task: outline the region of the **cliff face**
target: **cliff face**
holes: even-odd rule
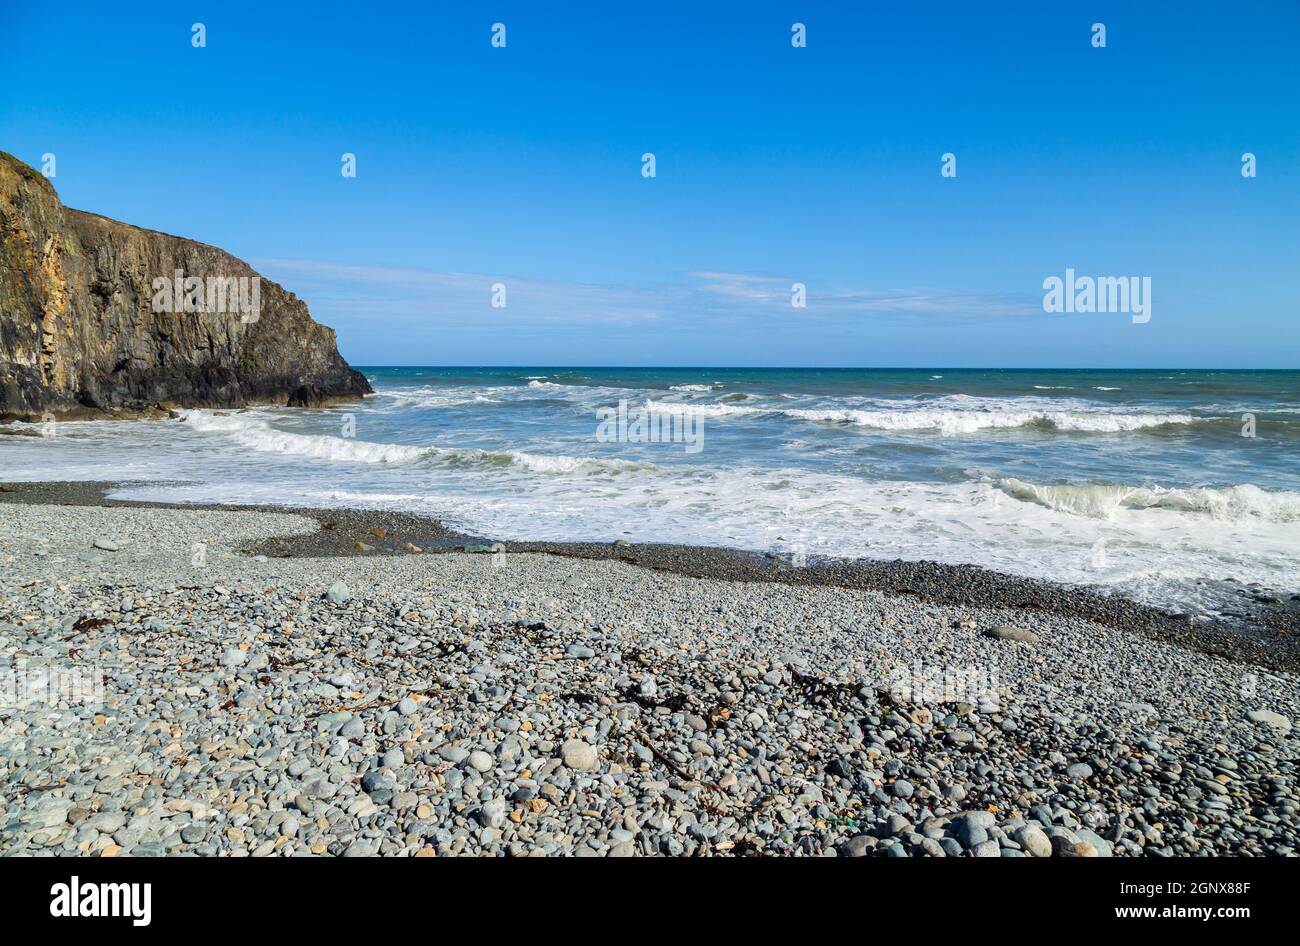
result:
[[[17,159],[0,151],[0,419],[27,418],[47,412],[85,416],[146,412],[162,407],[233,407],[261,403],[313,406],[358,397],[372,390],[362,375],[350,368],[338,353],[333,329],[313,322],[303,301],[220,249],[64,207],[47,179]]]

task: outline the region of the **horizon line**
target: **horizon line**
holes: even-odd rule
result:
[[[1265,368],[1161,366],[1129,367],[1085,366],[1076,367],[1048,366],[1033,367],[913,365],[898,366],[880,365],[628,365],[513,363],[467,363],[429,364],[417,363],[365,364],[348,362],[351,368],[424,368],[435,369],[458,368],[512,368],[573,370],[578,369],[619,370],[816,370],[857,371],[895,370],[936,371],[1098,371],[1133,372],[1156,371],[1291,372],[1300,371],[1300,367]]]

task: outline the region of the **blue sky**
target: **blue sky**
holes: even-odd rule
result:
[[[37,166],[46,152],[57,155],[56,187],[67,204],[224,247],[305,298],[316,318],[337,328],[343,354],[357,364],[430,364],[1300,367],[1300,5],[1291,0],[1240,5],[1175,2],[690,3],[222,3],[60,4],[58,17],[31,3],[10,6],[0,38],[0,147]],[[1044,314],[1042,280],[1069,267],[1083,274],[1152,277],[1152,321],[1137,326],[1125,315]],[[790,307],[789,285],[807,284],[808,308]],[[790,46],[791,23],[806,23],[808,48]],[[1244,151],[1258,155],[1258,178],[1240,176]],[[506,283],[508,307],[490,307],[492,283]],[[341,177],[342,152],[357,154],[357,178]],[[940,177],[942,153],[957,155],[957,178]],[[1092,48],[1090,25],[1106,23],[1107,48]],[[506,23],[507,48],[490,46],[492,23]],[[207,48],[191,47],[191,23],[206,24]],[[642,153],[656,153],[657,178],[641,177]]]

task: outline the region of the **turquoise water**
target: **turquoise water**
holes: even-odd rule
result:
[[[432,368],[361,368],[378,392],[360,404],[321,411],[190,412],[181,424],[60,424],[57,436],[5,445],[4,477],[185,479],[190,485],[135,491],[134,495],[173,500],[391,507],[429,514],[478,533],[504,538],[629,539],[724,545],[792,554],[921,559],[979,564],[1024,575],[1115,588],[1156,603],[1213,609],[1215,596],[1197,580],[1230,578],[1300,591],[1300,372],[1176,371]],[[622,402],[629,422],[644,410],[659,419],[669,442],[650,442],[608,420]]]

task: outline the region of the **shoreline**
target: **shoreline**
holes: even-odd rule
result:
[[[404,557],[412,545],[425,555],[467,550],[486,554],[499,545],[505,554],[536,553],[589,560],[610,560],[690,578],[878,591],[945,606],[1032,609],[1048,614],[1085,619],[1104,626],[1238,662],[1300,674],[1300,594],[1263,594],[1266,589],[1237,588],[1244,610],[1237,620],[1198,621],[1194,616],[1166,611],[1122,596],[992,571],[978,566],[902,560],[819,560],[796,568],[778,556],[732,548],[633,542],[565,542],[504,540],[459,532],[428,516],[384,510],[232,504],[179,504],[105,498],[108,489],[144,483],[128,481],[0,481],[0,503],[262,512],[298,515],[313,519],[320,528],[313,533],[265,538],[242,549],[246,555],[271,558]]]

